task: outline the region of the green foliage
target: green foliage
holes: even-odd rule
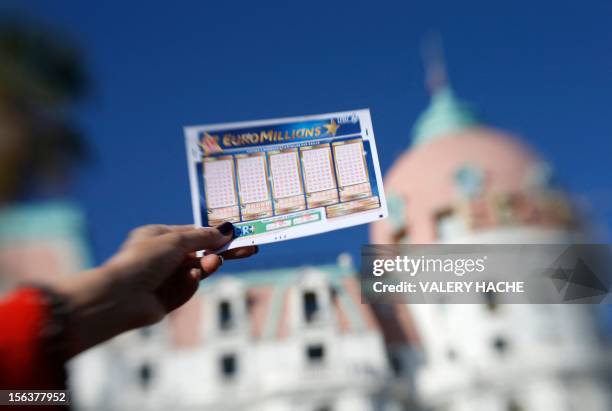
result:
[[[37,104],[52,105],[66,103],[84,95],[87,88],[88,83],[78,50],[65,38],[58,34],[48,30],[35,28],[30,24],[13,21],[0,22],[0,93],[6,97]]]
[[[86,158],[86,145],[70,114],[72,106],[87,93],[89,83],[79,50],[67,38],[40,25],[13,18],[0,20],[0,120],[12,134],[0,135],[3,140],[11,143],[4,146],[13,151],[17,147],[24,147],[13,153],[8,151],[0,153],[0,158],[8,158],[19,153],[18,162],[5,162],[0,171],[5,174],[5,184],[0,187],[0,198],[8,199],[17,197],[24,193],[36,191],[38,186],[46,186],[50,183],[60,186],[74,162]]]

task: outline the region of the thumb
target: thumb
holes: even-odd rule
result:
[[[188,253],[204,250],[215,250],[221,248],[235,237],[234,227],[232,223],[226,222],[215,228],[195,228],[191,230],[167,234],[168,238],[176,239],[178,246]]]

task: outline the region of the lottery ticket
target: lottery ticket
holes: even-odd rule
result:
[[[335,175],[333,169],[331,149],[330,144],[322,144],[324,145],[311,146],[300,149],[305,180],[306,192],[306,199],[309,207],[318,207],[337,203],[339,199]]]
[[[301,178],[297,155],[297,150],[293,149],[291,151],[274,154],[270,154],[270,172],[272,177],[274,192],[274,197],[279,199],[287,197],[301,195],[303,194]]]
[[[266,157],[265,153],[260,152],[237,155],[238,184],[241,207],[241,214],[246,221],[271,216],[273,212],[268,183],[268,179]]]
[[[234,160],[232,156],[223,156],[215,158],[208,158],[204,159],[203,166],[204,191],[206,196],[206,202],[208,206],[208,219],[214,225],[226,221],[234,222],[239,220],[239,212],[237,202],[237,196],[235,187],[234,168]]]
[[[268,243],[311,235],[371,222],[387,217],[387,208],[369,109],[318,115],[232,123],[185,127],[185,133],[194,218],[197,226],[213,226],[228,220],[235,224],[237,237],[227,248]]]
[[[361,139],[356,139],[333,143],[336,171],[338,178],[339,192],[341,201],[347,201],[359,198],[369,197],[371,194],[371,187],[368,177],[367,166],[363,147],[363,143]]]
[[[303,186],[303,179],[298,157],[298,148],[287,149],[269,152],[270,175],[272,180],[274,207],[277,214],[285,214],[291,212],[303,210],[306,208]]]

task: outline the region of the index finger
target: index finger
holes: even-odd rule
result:
[[[190,230],[180,230],[168,235],[170,236],[174,236],[178,244],[177,245],[182,248],[184,252],[188,253],[203,250],[213,250],[221,248],[234,238],[234,228],[233,224],[227,222],[215,228],[193,228]]]

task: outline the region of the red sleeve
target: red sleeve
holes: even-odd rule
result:
[[[65,389],[65,377],[63,360],[57,356],[50,355],[47,349],[50,342],[43,337],[43,329],[53,323],[51,307],[42,291],[34,288],[25,288],[11,293],[0,300],[0,389]]]

